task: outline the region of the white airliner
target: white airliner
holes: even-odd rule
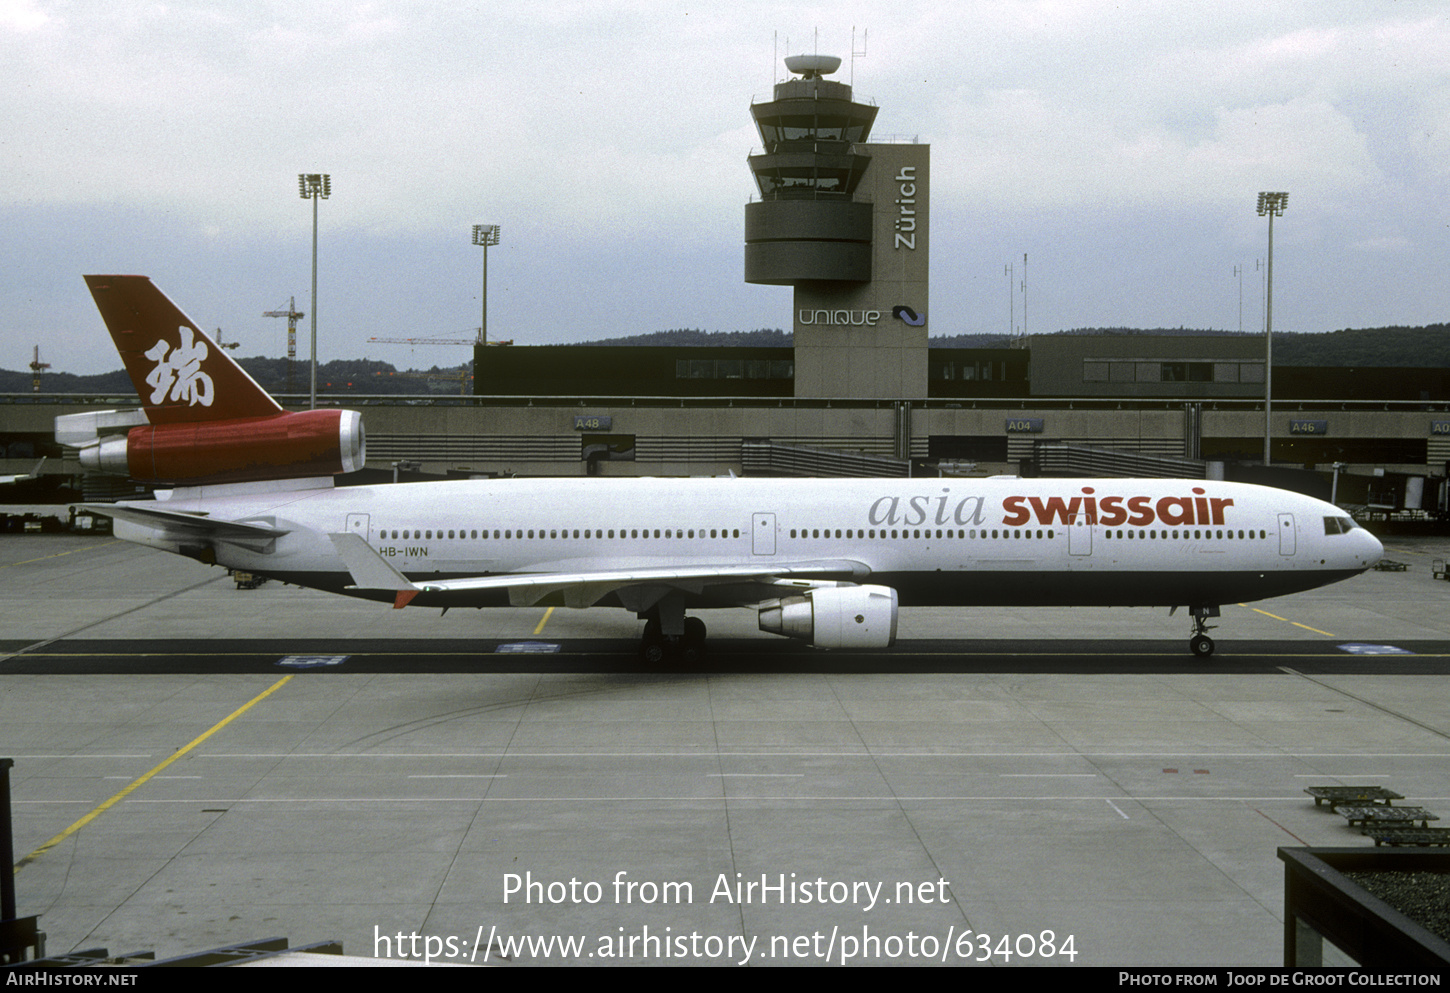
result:
[[[1125,479],[891,479],[593,478],[448,481],[370,486],[335,486],[332,476],[364,466],[361,416],[342,410],[286,412],[144,276],[89,276],[86,280],[143,401],[144,411],[96,412],[57,417],[57,440],[78,449],[83,467],[173,485],[152,499],[91,507],[113,517],[118,538],[300,585],[407,606],[615,606],[646,619],[641,650],[647,661],[701,656],[705,625],[686,610],[733,605],[756,609],[761,629],[827,648],[885,648],[895,639],[899,607],[1001,605],[1188,607],[1192,620],[1190,651],[1204,657],[1214,650],[1207,623],[1224,604],[1294,593],[1345,579],[1370,568],[1383,554],[1381,543],[1332,504],[1284,490],[1221,481]]]

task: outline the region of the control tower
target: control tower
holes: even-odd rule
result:
[[[751,105],[765,151],[748,158],[761,198],[745,206],[745,282],[794,286],[795,393],[801,397],[912,398],[927,396],[928,210],[929,146],[916,143],[869,143],[877,107],[854,101],[850,85],[824,78],[839,70],[841,59],[832,56],[798,55],[784,60],[793,77],[775,86],[772,101]]]

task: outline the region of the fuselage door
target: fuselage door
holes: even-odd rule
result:
[[[349,533],[356,533],[365,539],[369,538],[369,515],[365,513],[349,513],[346,518],[345,530]]]
[[[1296,548],[1296,531],[1293,513],[1280,513],[1278,517],[1278,526],[1280,547],[1279,551],[1282,556],[1291,556],[1295,554]]]
[[[1085,513],[1079,513],[1073,515],[1068,531],[1068,542],[1070,555],[1079,556],[1086,556],[1091,554],[1092,548],[1092,531],[1091,518]]]
[[[753,513],[752,518],[752,550],[754,555],[774,555],[776,551],[776,515],[772,513]]]

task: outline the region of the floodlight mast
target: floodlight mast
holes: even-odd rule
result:
[[[312,199],[313,209],[311,311],[311,377],[309,409],[316,409],[317,377],[317,330],[316,325],[317,301],[318,200],[330,198],[330,174],[299,174],[299,196],[305,200]]]
[[[1266,339],[1265,386],[1265,432],[1264,463],[1266,467],[1272,464],[1271,459],[1272,336],[1273,249],[1273,220],[1275,216],[1282,216],[1287,204],[1288,192],[1259,192],[1257,207],[1258,216],[1269,216],[1265,332]]]
[[[488,247],[499,245],[500,229],[498,225],[474,225],[472,229],[473,235],[473,244],[484,249],[482,269],[481,312],[481,322],[477,344],[487,344],[487,265]]]

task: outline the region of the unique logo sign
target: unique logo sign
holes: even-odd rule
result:
[[[151,387],[150,404],[159,405],[167,400],[184,401],[190,406],[201,405],[209,408],[214,399],[212,378],[200,370],[200,363],[209,353],[204,339],[196,340],[192,327],[180,326],[178,330],[180,344],[173,350],[165,340],[158,340],[144,355],[158,364],[146,377],[146,384]]]
[[[1328,430],[1328,422],[1323,420],[1290,420],[1290,433],[1294,435],[1326,435]]]
[[[609,431],[612,426],[612,416],[606,415],[573,415],[573,429],[580,431]]]
[[[882,317],[880,310],[811,310],[801,309],[798,315],[799,324],[807,325],[876,326]]]
[[[893,316],[910,326],[917,327],[923,326],[926,322],[926,318],[925,314],[918,314],[913,308],[903,305],[898,305],[892,309]]]
[[[883,316],[881,310],[811,310],[803,309],[798,312],[798,322],[802,325],[847,326],[877,327]],[[918,314],[912,307],[899,305],[892,308],[892,316],[911,326],[920,327],[926,323],[925,313]]]
[[[1005,430],[1009,433],[1041,433],[1044,429],[1044,420],[1040,418],[1008,418],[1005,423]]]

